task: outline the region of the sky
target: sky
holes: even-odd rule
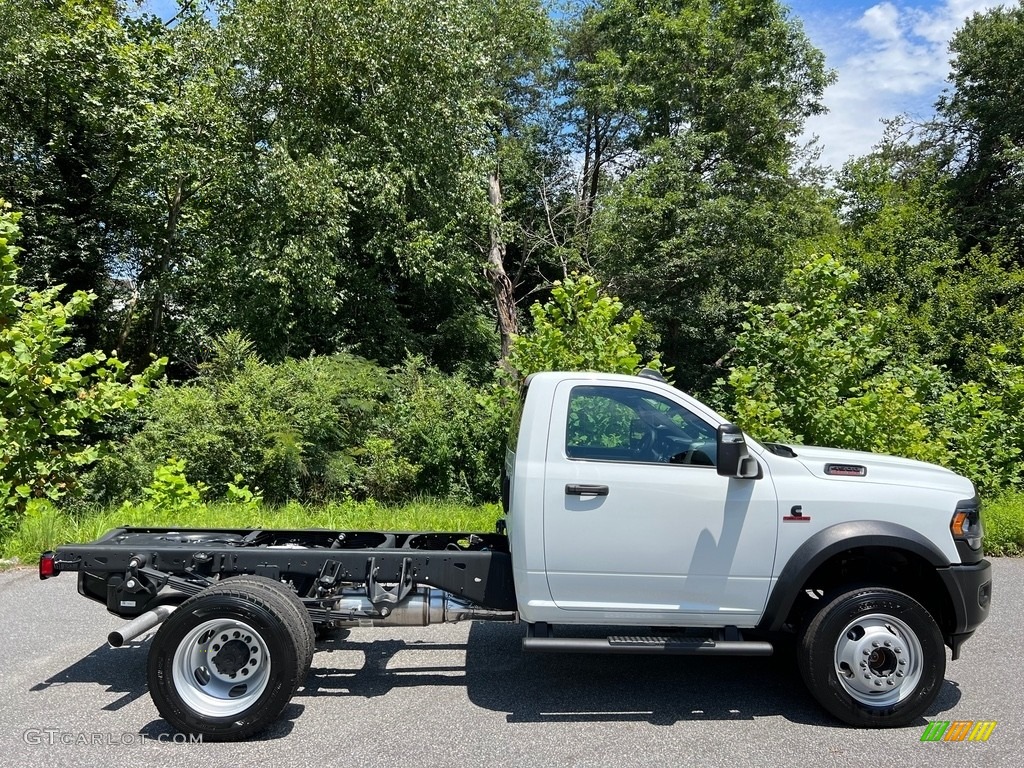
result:
[[[829,113],[809,119],[803,139],[818,137],[822,162],[838,170],[847,159],[867,153],[883,134],[882,120],[904,114],[920,120],[932,116],[934,103],[944,89],[949,71],[948,42],[962,22],[974,13],[1000,5],[1000,0],[782,0],[802,22],[810,41],[825,53],[827,66],[836,71],[838,81],[825,92],[824,101]],[[143,0],[143,8],[167,19],[176,11],[176,0]]]
[[[807,121],[805,139],[817,135],[822,149],[822,161],[836,169],[852,156],[864,155],[883,136],[882,120],[904,114],[920,120],[932,116],[936,100],[948,84],[950,39],[967,17],[1000,4],[997,0],[885,0],[879,3],[850,0],[783,0],[801,21],[811,42],[825,53],[827,65],[836,71],[838,81],[825,92],[824,102],[830,112]]]

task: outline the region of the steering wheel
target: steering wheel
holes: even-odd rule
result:
[[[647,460],[660,461],[660,453],[657,449],[658,438],[657,427],[650,424],[644,423],[644,428],[642,436],[635,446],[635,452],[639,460],[643,461]]]

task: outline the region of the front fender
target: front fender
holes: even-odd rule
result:
[[[950,567],[949,559],[928,539],[917,531],[897,523],[882,521],[850,521],[836,524],[817,532],[799,547],[782,570],[769,597],[764,614],[757,628],[766,631],[779,631],[808,580],[815,571],[832,557],[848,550],[864,547],[875,547],[911,553],[920,557],[938,569]]]

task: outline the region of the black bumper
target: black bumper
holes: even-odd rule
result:
[[[982,560],[978,563],[967,565],[954,565],[938,571],[950,598],[955,616],[955,625],[952,631],[947,637],[947,641],[952,647],[954,660],[958,655],[959,647],[987,617],[990,609],[992,592],[991,565],[988,560]]]

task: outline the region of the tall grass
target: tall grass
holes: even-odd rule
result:
[[[399,506],[385,506],[375,502],[338,502],[312,508],[295,503],[278,507],[255,505],[220,503],[199,506],[182,511],[159,511],[143,505],[91,511],[75,515],[57,509],[48,503],[34,503],[14,534],[2,544],[3,558],[17,557],[22,563],[35,563],[41,552],[65,543],[93,541],[110,529],[127,526],[141,527],[210,528],[271,528],[286,529],[323,528],[335,530],[492,531],[500,510],[496,504],[473,507],[429,500],[422,500]],[[987,555],[1024,556],[1024,493],[1015,491],[984,502],[983,512],[986,532],[985,549]]]
[[[1004,494],[990,501],[983,502],[983,518],[985,529],[985,554],[1012,556],[1024,556],[1024,492],[1013,492]]]
[[[391,508],[375,502],[348,501],[313,507],[293,503],[278,507],[222,503],[197,506],[183,511],[162,512],[143,505],[113,508],[74,515],[58,509],[48,503],[37,503],[33,505],[17,530],[3,545],[3,557],[16,557],[23,563],[36,563],[40,553],[62,544],[94,541],[110,529],[122,527],[225,528],[269,528],[286,529],[323,528],[335,530],[428,531],[452,531],[483,532],[492,531],[500,511],[496,504],[471,507],[430,500],[422,500]]]

